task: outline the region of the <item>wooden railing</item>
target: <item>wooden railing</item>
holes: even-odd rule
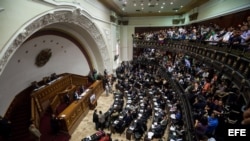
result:
[[[100,80],[95,81],[90,87],[87,76],[83,76],[72,74],[63,74],[58,78],[44,85],[39,88],[34,90],[31,95],[31,119],[39,128],[40,119],[44,114],[47,110],[51,110],[59,117],[61,125],[61,129],[70,134],[74,131],[75,128],[84,116],[88,113],[89,109],[94,106],[90,102],[90,96],[94,93],[96,96],[96,100],[95,104],[97,104],[97,100],[100,95],[104,90],[103,89],[102,81]],[[83,85],[90,88],[84,92],[82,98],[76,101],[71,100],[70,105],[60,113],[57,113],[58,106],[64,102],[64,97],[67,93],[73,98],[74,91]]]
[[[249,57],[250,55],[250,51],[246,52],[239,51],[237,50],[233,50],[229,48],[218,47],[206,45],[198,43],[191,43],[187,41],[186,42],[182,41],[170,41],[166,43],[162,44],[157,43],[159,42],[152,41],[148,41],[134,40],[134,44],[133,53],[135,56],[145,48],[154,48],[162,50],[167,51],[178,53],[182,53],[188,55],[213,68],[227,76],[241,91],[246,103],[250,102],[250,61]]]
[[[39,112],[39,113],[41,117],[48,108],[50,104],[54,98],[58,93],[62,91],[67,87],[71,85],[71,75],[67,74],[68,75],[61,76],[55,80],[45,85],[44,85],[37,89],[33,91],[32,95],[31,96],[33,100],[34,98],[35,104],[35,105],[37,108]]]

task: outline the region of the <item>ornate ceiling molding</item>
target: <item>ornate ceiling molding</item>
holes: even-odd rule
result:
[[[0,74],[2,73],[4,69],[11,57],[20,46],[33,34],[39,30],[43,28],[52,24],[63,23],[68,23],[73,24],[79,26],[88,32],[90,35],[95,41],[97,45],[100,54],[102,58],[102,64],[104,65],[103,67],[109,69],[107,70],[111,70],[111,62],[110,57],[106,54],[108,54],[108,50],[104,40],[100,32],[96,26],[91,20],[90,18],[86,17],[83,10],[79,9],[67,9],[63,8],[65,9],[59,9],[52,11],[54,12],[49,12],[43,15],[24,27],[25,28],[19,28],[25,30],[20,31],[13,39],[11,43],[8,44],[10,45],[5,47],[2,51],[6,50],[0,59]]]

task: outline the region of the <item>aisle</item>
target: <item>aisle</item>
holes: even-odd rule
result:
[[[96,132],[94,125],[94,123],[92,121],[93,110],[90,110],[88,114],[86,116],[80,123],[76,129],[73,133],[71,137],[70,141],[81,141],[81,139],[92,134]],[[113,102],[113,95],[111,94],[108,96],[104,95],[106,94],[104,93],[99,97],[98,102],[98,104],[96,108],[98,111],[99,113],[100,109],[104,114],[109,109]],[[118,139],[119,141],[123,140],[127,140],[125,138],[125,134],[122,134],[121,136],[118,134],[112,134],[112,138],[113,140]],[[111,132],[106,129],[104,131],[108,133]]]
[[[90,135],[96,132],[95,127],[94,129],[94,124],[92,121],[93,110],[90,110],[88,114],[86,116],[81,122],[79,125],[73,133],[71,137],[70,141],[80,141],[85,137]],[[106,94],[104,93],[99,97],[98,102],[98,104],[96,109],[99,111],[100,110],[104,113],[108,110],[113,102],[113,95],[111,94],[108,96],[104,95]],[[121,134],[112,134],[112,140],[115,141],[116,139],[120,141],[126,141],[126,129],[124,133],[120,135]],[[168,132],[165,132],[164,137],[166,140],[168,137]],[[110,131],[106,129],[104,130],[106,133],[110,133]],[[149,121],[148,124],[148,126],[151,125],[151,121]],[[166,130],[166,131],[169,130],[169,126]],[[160,139],[153,139],[158,141]]]

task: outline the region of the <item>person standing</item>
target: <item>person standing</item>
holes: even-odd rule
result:
[[[108,96],[110,91],[108,83],[107,84],[106,82],[105,87],[106,96]]]
[[[98,123],[99,121],[97,111],[95,108],[93,115],[93,121],[95,124],[95,128],[97,131],[99,127],[97,126],[99,126]]]
[[[29,126],[29,130],[31,134],[35,140],[36,141],[40,141],[41,134],[39,130],[37,129],[33,123]]]
[[[51,121],[50,121],[52,133],[53,135],[57,135],[58,134],[60,129],[59,124],[58,118],[57,118],[55,114],[52,114]]]
[[[102,131],[104,129],[105,117],[105,115],[101,112],[103,111],[99,111],[98,119],[99,125],[99,127]]]

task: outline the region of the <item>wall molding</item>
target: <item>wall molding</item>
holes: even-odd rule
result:
[[[3,51],[0,60],[0,76],[11,57],[20,46],[32,35],[39,30],[40,30],[52,24],[56,24],[65,23],[73,24],[75,26],[79,26],[83,29],[86,30],[95,41],[98,48],[99,53],[103,59],[99,60],[102,61],[103,67],[104,68],[108,68],[106,69],[111,70],[111,60],[108,54],[108,49],[103,38],[101,33],[98,29],[98,28],[87,14],[86,12],[78,8],[64,8],[62,9],[56,9],[52,11],[49,11],[44,14],[40,16],[38,16],[30,21],[25,25],[19,29],[19,30],[11,40],[8,44],[8,45],[4,47],[2,51]]]

